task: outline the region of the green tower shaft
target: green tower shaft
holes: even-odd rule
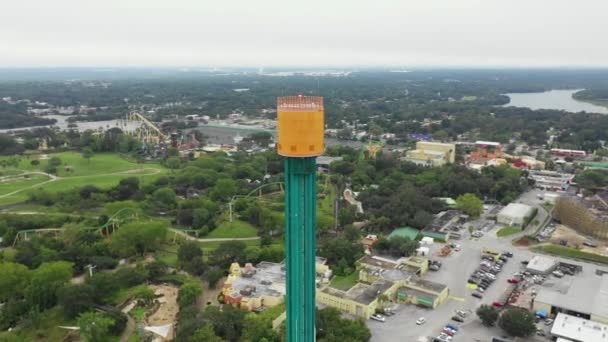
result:
[[[286,302],[287,318],[286,322],[288,342],[315,342],[315,323],[316,309],[315,305],[316,251],[316,157],[296,158],[288,156],[285,160],[285,182],[286,186],[285,209],[286,267],[287,289]]]

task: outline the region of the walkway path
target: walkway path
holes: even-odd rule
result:
[[[172,228],[170,228],[171,231],[187,239],[188,240],[192,240],[202,242],[210,242],[233,241],[243,241],[258,240],[261,238],[258,236],[253,237],[231,238],[199,238],[191,236],[184,232],[178,229]]]

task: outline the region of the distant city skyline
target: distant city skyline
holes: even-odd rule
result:
[[[162,67],[299,66],[303,67],[374,66],[390,66],[407,68],[427,66],[472,67],[608,67],[608,47],[600,42],[608,32],[608,22],[604,18],[608,10],[608,1],[598,0],[513,0],[508,2],[491,0],[388,0],[382,1],[310,0],[299,4],[277,0],[255,1],[208,1],[112,0],[100,1],[54,0],[35,3],[12,1],[4,5],[0,17],[0,67]]]

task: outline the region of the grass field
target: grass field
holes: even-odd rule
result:
[[[564,257],[600,263],[604,264],[608,264],[608,257],[578,250],[573,248],[555,245],[546,245],[533,248],[535,251],[544,252],[546,253]]]
[[[335,275],[330,284],[331,287],[341,290],[346,291],[356,284],[357,282],[358,276],[358,272],[356,271],[349,274],[351,275],[345,276],[341,276]]]
[[[55,156],[61,158],[62,164],[58,169],[57,180],[43,184],[39,187],[52,192],[63,191],[87,185],[94,185],[100,188],[108,188],[116,185],[121,179],[135,176],[139,177],[141,183],[153,181],[167,171],[160,164],[150,164],[140,165],[122,158],[118,154],[106,153],[95,154],[88,162],[78,153],[72,151],[48,155],[44,159],[39,156],[20,157],[18,169],[6,169],[1,171],[4,175],[20,171],[25,172],[44,172],[50,158]],[[30,179],[19,179],[10,182],[0,183],[0,196],[8,194],[14,191],[22,191],[8,196],[0,197],[0,205],[22,202],[26,200],[28,192],[37,188],[36,184],[48,181],[48,177],[44,175],[32,175]],[[39,159],[40,164],[35,166],[31,164],[31,160]],[[0,158],[5,159],[10,157]]]
[[[496,235],[499,237],[503,237],[511,235],[516,234],[522,231],[521,229],[513,227],[504,227],[497,231]]]
[[[205,238],[234,238],[253,237],[257,236],[257,231],[255,227],[247,222],[242,221],[238,220],[234,220],[232,223],[227,221],[222,223],[215,229],[208,234]]]

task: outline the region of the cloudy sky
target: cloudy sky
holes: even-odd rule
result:
[[[285,0],[2,0],[0,14],[0,67],[25,66],[219,66],[358,66],[389,65],[406,67],[424,65],[475,66],[608,66],[608,46],[605,42],[608,32],[608,0],[302,0],[298,2]]]

